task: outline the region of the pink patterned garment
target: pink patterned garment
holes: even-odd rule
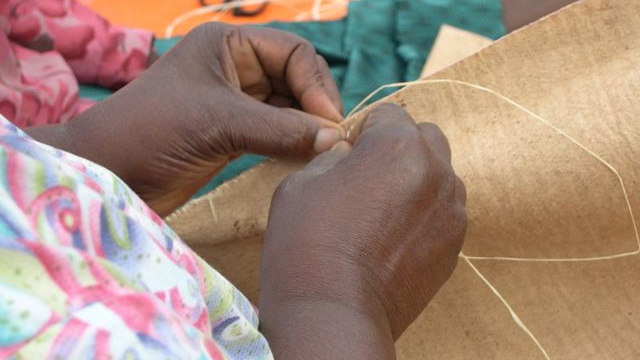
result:
[[[78,98],[78,82],[85,84],[95,84],[110,88],[122,86],[138,76],[146,67],[153,37],[151,32],[112,26],[103,18],[86,7],[72,0],[0,0],[0,113],[20,127],[66,122],[93,104],[89,101]]]
[[[0,116],[0,359],[87,359],[128,359],[269,360],[273,358],[266,340],[258,330],[258,317],[252,305],[234,286],[187,247],[173,231],[125,184],[108,170],[86,160],[35,141],[6,121]]]

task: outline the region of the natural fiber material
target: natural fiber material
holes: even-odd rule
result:
[[[464,252],[472,263],[461,261],[450,281],[397,343],[399,359],[441,358],[446,359],[544,359],[542,347],[551,359],[632,359],[640,356],[637,334],[640,329],[640,256],[630,256],[599,261],[566,262],[506,261],[486,257],[538,259],[565,258],[590,258],[635,251],[639,247],[619,177],[628,185],[628,200],[632,211],[640,214],[640,169],[635,162],[640,152],[640,102],[637,97],[640,92],[640,3],[623,0],[586,0],[493,44],[476,55],[436,74],[432,79],[450,79],[484,87],[523,106],[592,151],[592,155],[563,135],[493,93],[445,82],[410,85],[385,100],[402,105],[418,121],[436,122],[449,137],[454,157],[454,166],[467,185],[470,224]],[[207,249],[202,254],[256,300],[259,250],[271,193],[281,179],[300,165],[271,161],[190,206],[169,221],[195,249]],[[539,347],[514,321],[513,313],[540,343]],[[513,311],[509,312],[496,294],[502,296]],[[238,204],[250,192],[250,203]],[[216,209],[217,221],[213,220],[211,209]],[[610,164],[610,169],[593,154]],[[360,119],[367,110],[355,115]],[[483,278],[494,287],[489,289]]]
[[[460,29],[447,25],[443,25],[439,31],[426,63],[423,68],[420,77],[425,78],[434,74],[439,71],[444,69],[458,61],[462,60],[470,56],[491,44],[493,40],[471,32]]]

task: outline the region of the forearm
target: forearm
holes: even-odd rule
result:
[[[134,138],[136,134],[127,127],[123,128],[122,115],[115,111],[111,112],[103,104],[99,104],[74,119],[70,123],[26,128],[25,132],[38,141],[90,160],[109,169],[121,177],[126,181],[126,170],[123,159],[128,151],[134,157],[133,149],[123,145],[124,142],[137,143]]]
[[[337,302],[314,300],[300,300],[286,303],[267,300],[261,301],[260,315],[261,331],[269,342],[272,351],[276,359],[291,360],[302,359],[306,360],[343,359],[391,360],[395,358],[394,344],[389,326],[383,317],[373,317],[350,307],[345,306]]]
[[[51,125],[39,126],[24,128],[23,131],[36,140],[40,142],[65,151],[73,153],[70,149],[71,141],[67,132],[66,124],[57,124],[55,125]]]
[[[26,132],[37,140],[90,160],[112,171],[137,191],[140,184],[148,183],[150,164],[156,162],[157,158],[168,152],[162,151],[174,146],[184,132],[185,124],[190,115],[188,95],[171,91],[158,75],[144,74],[141,78],[129,84],[107,99],[98,103],[66,124],[53,126],[29,128]],[[173,121],[177,118],[182,121]]]

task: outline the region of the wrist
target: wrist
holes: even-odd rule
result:
[[[121,127],[117,113],[104,109],[104,105],[102,102],[95,105],[66,124],[64,130],[67,142],[64,150],[89,160],[106,168],[124,179],[122,156],[120,152],[125,150],[117,144],[119,139],[118,133]]]
[[[390,359],[394,358],[394,340],[391,322],[383,302],[369,278],[370,274],[365,267],[361,266],[344,251],[336,254],[326,248],[319,248],[314,245],[322,242],[314,241],[304,241],[304,247],[297,241],[278,241],[290,237],[282,236],[275,239],[272,232],[268,231],[262,260],[261,277],[260,316],[263,329],[268,340],[288,349],[287,345],[282,345],[287,339],[281,338],[279,326],[294,329],[314,338],[315,334],[324,334],[323,337],[334,340],[335,332],[346,338],[359,339],[352,346],[360,348],[366,347],[373,349],[372,344],[360,338],[364,333],[370,339],[375,338],[378,346],[375,351],[375,356],[369,353],[366,357],[338,355],[332,358],[353,358]],[[298,358],[310,358],[304,356]]]
[[[387,318],[385,308],[375,288],[369,278],[370,275],[366,268],[358,264],[358,260],[348,255],[348,251],[333,251],[327,247],[319,248],[314,245],[322,243],[318,241],[306,241],[302,244],[292,245],[301,242],[292,240],[297,237],[280,236],[276,240],[269,228],[266,237],[261,266],[261,300],[266,300],[286,303],[300,301],[313,301],[335,303],[361,312],[365,315],[378,318],[382,317]],[[283,239],[292,239],[288,241]]]
[[[87,132],[82,130],[86,125],[82,123],[87,121],[87,115],[82,114],[69,123],[34,127],[25,129],[25,132],[35,140],[42,143],[89,160],[106,168],[118,175],[122,178],[122,171],[121,164],[116,163],[116,158],[107,154],[105,150],[111,147],[106,142],[109,135],[97,136],[92,132]]]
[[[24,129],[23,131],[36,141],[65,151],[73,154],[73,142],[68,131],[68,124],[54,124],[56,125],[51,125],[31,127]]]
[[[108,169],[122,177],[123,173],[122,162],[118,161],[119,157],[110,154],[110,150],[114,148],[113,143],[113,135],[109,129],[105,126],[99,127],[101,123],[115,126],[113,121],[107,121],[110,119],[98,119],[101,110],[95,108],[99,106],[98,104],[72,120],[68,123],[44,126],[31,127],[24,130],[27,134],[37,141],[75,155],[92,161]]]
[[[386,316],[355,308],[338,300],[312,298],[281,301],[266,298],[262,296],[260,305],[260,329],[269,342],[275,358],[282,359],[303,359],[307,360],[334,358],[354,359],[391,360],[395,359],[394,342]]]

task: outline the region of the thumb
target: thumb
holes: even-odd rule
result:
[[[348,142],[344,141],[339,141],[328,151],[320,155],[315,158],[306,166],[304,171],[319,173],[323,173],[329,170],[334,167],[350,154],[352,147]]]
[[[328,151],[321,154],[308,163],[303,170],[299,172],[299,176],[304,180],[313,178],[323,174],[331,170],[344,160],[351,152],[351,145],[345,141],[339,141]]]
[[[271,156],[298,157],[309,157],[329,150],[336,143],[344,138],[344,130],[334,122],[298,110],[287,108],[279,108],[253,100],[243,100],[244,106],[240,107],[239,115],[227,128],[228,132],[227,136],[235,151]]]

